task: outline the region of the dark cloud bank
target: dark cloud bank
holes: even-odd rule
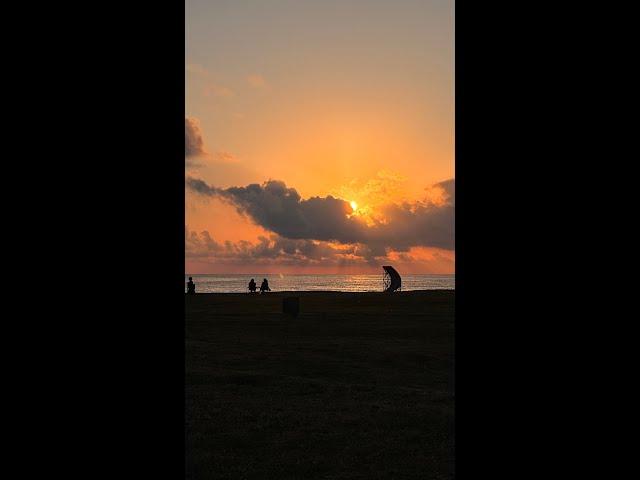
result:
[[[369,261],[386,256],[389,250],[405,252],[412,247],[434,247],[450,250],[454,249],[455,180],[451,179],[432,186],[442,190],[442,201],[435,203],[429,201],[386,205],[379,212],[384,220],[368,226],[363,219],[355,215],[349,216],[352,212],[349,202],[331,196],[302,199],[295,189],[289,188],[281,181],[270,180],[262,184],[251,184],[244,187],[218,188],[198,179],[187,177],[186,184],[189,190],[208,197],[216,197],[235,206],[238,212],[264,228],[276,234],[271,240],[265,239],[263,244],[250,248],[275,249],[274,252],[294,252],[298,250],[306,255],[308,250],[319,248],[313,241],[331,241],[355,246],[360,250],[353,252],[346,251],[338,253],[361,256]],[[247,243],[243,252],[251,251]]]
[[[195,119],[185,117],[185,167],[197,166],[196,165],[191,158],[197,156],[204,154],[204,144],[201,132]]]
[[[192,259],[206,259],[215,257],[217,263],[239,263],[264,264],[274,260],[281,265],[307,265],[319,262],[330,262],[334,264],[355,264],[361,262],[365,257],[365,251],[358,251],[357,246],[332,246],[324,242],[317,242],[310,240],[297,240],[284,238],[274,234],[269,237],[259,236],[257,244],[246,241],[233,242],[227,241],[222,243],[214,240],[208,231],[196,232],[185,229],[185,239],[187,256]]]

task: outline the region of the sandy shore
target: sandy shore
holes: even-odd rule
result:
[[[454,477],[454,396],[453,385],[454,345],[454,291],[418,291],[397,293],[280,292],[263,295],[235,294],[199,294],[185,297],[186,321],[186,418],[187,478],[245,479],[449,479]],[[281,313],[283,296],[300,296],[300,316],[295,319]]]

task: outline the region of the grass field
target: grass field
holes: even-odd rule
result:
[[[185,297],[186,324],[186,477],[196,479],[454,479],[454,291],[419,291],[393,294],[317,292],[275,293],[264,295],[232,294],[200,294]],[[284,296],[300,296],[300,315],[294,319],[281,313]]]

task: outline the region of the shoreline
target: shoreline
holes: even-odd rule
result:
[[[347,291],[325,290],[285,290],[273,291],[263,294],[258,293],[240,292],[197,292],[194,294],[198,296],[207,295],[232,295],[255,296],[270,296],[282,294],[292,295],[296,295],[300,294],[305,295],[326,294],[331,295],[335,294],[340,295],[406,295],[420,293],[420,294],[434,292],[444,292],[455,293],[455,289],[430,289],[428,290],[412,290],[393,292],[391,293],[379,291]],[[184,296],[188,296],[186,292]]]

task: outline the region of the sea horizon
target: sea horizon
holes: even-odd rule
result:
[[[196,287],[196,292],[203,293],[242,293],[248,290],[248,281],[253,278],[259,286],[263,278],[267,278],[272,291],[324,291],[347,292],[379,292],[383,290],[383,274],[273,274],[256,272],[251,274],[193,274],[185,273],[185,283],[189,276],[193,277]],[[455,274],[408,274],[402,276],[402,291],[429,290],[455,290]]]

